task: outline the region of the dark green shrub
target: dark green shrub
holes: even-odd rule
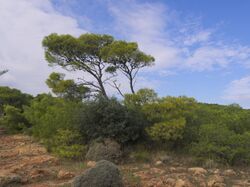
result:
[[[120,104],[117,100],[113,98],[109,100],[103,98],[99,98],[94,101],[90,101],[86,103],[81,114],[82,120],[80,128],[81,132],[88,137],[89,141],[98,138],[110,138],[122,143],[130,141],[134,141],[139,138],[142,133],[144,129],[144,120],[141,114]]]

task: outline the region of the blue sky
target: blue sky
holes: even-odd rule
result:
[[[0,63],[11,71],[0,82],[3,85],[13,86],[34,94],[44,91],[48,91],[43,81],[52,70],[47,67],[42,54],[41,41],[42,37],[52,32],[65,33],[76,35],[87,32],[102,33],[114,35],[118,39],[138,42],[141,49],[156,58],[155,66],[141,71],[138,78],[137,89],[144,87],[150,87],[156,90],[160,96],[172,95],[176,96],[183,95],[195,97],[198,101],[223,104],[238,103],[246,108],[250,108],[250,26],[249,22],[250,12],[250,1],[244,0],[240,1],[236,0],[151,0],[122,0],[118,1],[112,0],[26,0],[16,0],[16,3],[0,2],[5,9],[0,10],[0,17],[6,16],[0,21],[6,42],[0,53]],[[21,36],[29,40],[26,45],[35,50],[20,50],[15,58],[10,55],[10,50],[22,48],[21,41],[13,44],[13,35],[17,36],[14,41],[19,41]],[[6,19],[21,23],[27,23],[26,27],[20,24],[11,29]],[[27,74],[34,76],[32,83]],[[25,7],[26,13],[20,14]],[[5,10],[13,10],[1,14]]]

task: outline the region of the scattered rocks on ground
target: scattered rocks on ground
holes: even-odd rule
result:
[[[117,166],[114,164],[108,161],[104,160],[97,162],[96,166],[87,170],[85,173],[75,178],[73,182],[73,187],[122,187],[123,185],[122,178],[119,170]]]

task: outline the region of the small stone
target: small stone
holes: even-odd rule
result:
[[[223,173],[223,175],[228,176],[235,176],[236,174],[236,172],[232,169],[227,169],[229,170],[225,170]]]
[[[88,161],[87,163],[87,167],[95,167],[96,166],[96,162],[94,161]]]
[[[218,175],[213,175],[215,176],[210,176],[207,183],[208,185],[208,187],[214,187],[220,185],[222,184],[220,183],[224,183],[224,178],[223,177]]]
[[[219,174],[220,172],[220,170],[218,169],[216,169],[212,172],[215,174]]]
[[[165,164],[170,163],[172,161],[172,157],[167,155],[162,156],[160,157],[160,161],[161,161]]]
[[[188,168],[188,171],[195,175],[203,175],[207,174],[207,170],[206,170],[203,168],[197,167],[193,167],[195,168]]]
[[[164,181],[164,185],[165,184],[169,186],[174,186],[175,184],[175,182],[176,180],[172,178],[168,178]]]
[[[160,166],[164,163],[161,161],[156,161],[155,165],[158,166]]]
[[[176,172],[176,168],[175,167],[171,167],[170,166],[169,171],[172,173]]]
[[[57,178],[60,179],[69,179],[74,177],[74,174],[71,172],[66,171],[64,170],[60,170],[58,173]]]
[[[185,187],[185,181],[181,179],[178,179],[175,184],[175,187]]]

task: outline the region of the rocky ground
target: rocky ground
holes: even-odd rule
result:
[[[5,186],[47,187],[48,186],[61,186],[65,187],[70,185],[74,176],[78,175],[86,169],[95,165],[94,161],[86,163],[79,161],[66,161],[60,160],[54,156],[48,154],[44,147],[37,143],[28,136],[18,135],[8,136],[0,135],[0,187]],[[210,169],[198,167],[191,167],[180,162],[176,161],[167,163],[163,163],[162,161],[158,161],[153,164],[128,164],[119,166],[122,172],[126,186],[137,187],[135,186],[150,187],[197,187],[201,186],[208,187],[222,187],[226,186],[231,187],[250,187],[250,168],[214,168]]]

